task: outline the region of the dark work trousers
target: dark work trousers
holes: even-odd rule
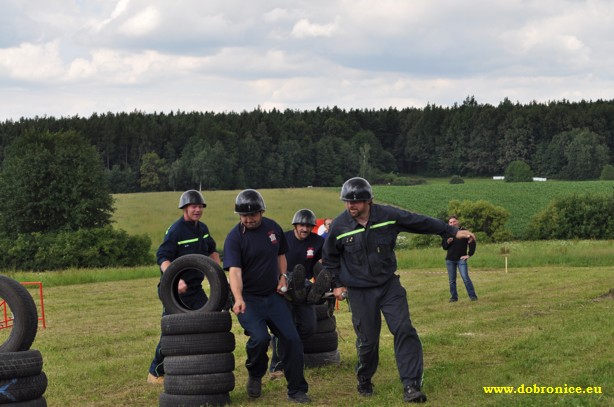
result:
[[[383,314],[389,329],[394,337],[394,352],[401,381],[404,386],[413,385],[421,387],[423,368],[423,354],[421,342],[415,329],[411,323],[406,291],[401,285],[399,277],[395,275],[383,286],[368,288],[348,288],[348,298],[352,315],[352,322],[357,336],[356,343],[358,355],[358,361],[356,371],[357,376],[370,380],[377,370],[379,359],[379,343],[381,328],[381,312]]]
[[[295,304],[287,300],[286,302],[291,310],[295,326],[302,341],[306,340],[316,332],[317,320],[315,306],[314,304],[301,303]],[[284,349],[282,343],[278,340],[276,336],[273,336],[271,341],[272,345],[272,354],[269,372],[284,370],[281,356]]]
[[[285,350],[281,356],[287,383],[288,395],[293,395],[300,391],[307,393],[308,385],[304,376],[304,360],[302,343],[293,321],[291,312],[284,297],[276,293],[265,296],[253,296],[248,294],[243,297],[246,305],[244,313],[238,315],[239,322],[249,337],[246,346],[247,359],[245,365],[250,377],[259,378],[263,377],[267,371],[268,359],[267,352],[271,338],[268,329],[282,342]]]
[[[185,296],[179,296],[184,305],[192,309],[198,309],[203,307],[209,299],[202,288],[194,290]],[[163,362],[164,356],[161,352],[161,345],[159,341],[156,347],[154,356],[148,372],[157,377],[165,375]],[[162,317],[166,314],[163,306]],[[159,286],[158,288],[158,295],[159,293]]]

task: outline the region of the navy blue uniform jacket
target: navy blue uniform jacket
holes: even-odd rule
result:
[[[334,219],[329,235],[326,239],[323,250],[323,267],[331,272],[333,276],[333,286],[338,287],[344,286],[360,288],[375,287],[381,286],[394,276],[397,266],[394,250],[398,233],[407,232],[419,234],[437,234],[441,236],[455,236],[457,229],[438,219],[410,212],[386,205],[372,204],[368,223],[364,228],[346,210]]]
[[[157,262],[160,266],[166,260],[172,261],[183,255],[190,254],[200,254],[208,256],[216,251],[216,242],[210,235],[208,228],[204,223],[200,222],[187,221],[182,217],[167,229],[164,239],[157,251]],[[200,271],[195,270],[185,272],[182,277],[188,287],[188,291],[184,295],[188,295],[194,290],[199,290],[201,286],[204,276]]]

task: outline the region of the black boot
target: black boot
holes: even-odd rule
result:
[[[247,386],[247,393],[250,398],[259,398],[261,395],[261,378],[257,378],[249,376],[246,388]]]
[[[323,269],[318,275],[315,284],[311,288],[307,296],[307,302],[311,304],[318,304],[321,300],[323,295],[330,290],[331,287],[332,277],[329,271]]]
[[[404,401],[412,403],[421,403],[426,402],[427,399],[425,394],[421,392],[420,388],[416,386],[409,385],[405,386],[404,393]]]
[[[357,389],[360,395],[364,397],[369,397],[373,395],[373,386],[370,379],[368,378],[363,377],[359,376],[358,379],[358,384]]]
[[[293,269],[293,271],[290,276],[290,280],[288,283],[288,291],[285,296],[288,299],[293,302],[298,303],[304,302],[307,294],[305,284],[305,280],[306,272],[304,266],[298,263]]]

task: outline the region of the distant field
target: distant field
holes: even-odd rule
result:
[[[145,193],[123,194],[114,195],[116,210],[113,219],[117,228],[125,230],[130,234],[146,234],[152,239],[152,252],[159,246],[168,227],[182,215],[182,211],[177,208],[181,192],[159,192],[157,193]],[[267,189],[261,190],[267,209],[265,215],[275,220],[285,229],[290,229],[293,215],[298,209],[307,208],[313,210],[318,217],[334,217],[344,209],[337,189],[317,188],[301,188],[299,189]],[[202,220],[207,224],[220,249],[227,234],[240,218],[234,212],[234,202],[239,191],[204,191],[203,195],[207,204]]]
[[[594,181],[572,182],[553,181],[526,183],[507,183],[485,179],[467,180],[465,184],[453,185],[436,180],[431,184],[407,187],[395,186],[374,186],[375,201],[382,203],[389,203],[413,211],[433,216],[446,209],[450,200],[474,200],[484,199],[510,211],[511,216],[507,226],[516,237],[521,237],[533,215],[545,208],[554,197],[576,193],[613,191],[614,181]],[[160,192],[153,193],[118,194],[114,196],[116,200],[116,211],[113,218],[117,228],[125,230],[130,234],[146,234],[152,239],[152,252],[160,244],[167,228],[182,215],[177,207],[181,192]],[[290,229],[292,216],[300,208],[311,208],[318,217],[335,216],[344,209],[339,197],[339,188],[299,188],[297,189],[267,189],[261,190],[267,206],[266,216],[273,218],[285,229]],[[238,221],[238,216],[234,212],[234,199],[239,191],[203,191],[207,205],[203,219],[210,229],[220,248],[228,232]]]
[[[476,180],[460,184],[452,184],[436,183],[409,187],[395,186],[374,186],[375,199],[395,205],[420,213],[435,216],[441,211],[446,211],[449,200],[466,200],[475,201],[483,199],[495,205],[505,207],[511,214],[507,226],[516,239],[522,237],[533,216],[546,207],[553,198],[578,193],[596,192],[609,193],[614,192],[614,181],[583,181],[579,182],[563,181],[556,181],[521,183],[506,183],[502,181],[484,180]]]

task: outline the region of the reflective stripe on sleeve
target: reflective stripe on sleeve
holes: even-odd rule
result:
[[[373,229],[390,225],[396,224],[396,221],[386,221],[381,223],[372,225],[370,228]]]
[[[181,245],[196,242],[200,239],[198,238],[192,238],[194,239],[190,239],[177,242],[178,245]],[[209,237],[209,234],[207,234],[203,236],[202,239],[205,239]]]
[[[359,233],[365,232],[366,228],[361,228],[355,230],[344,233],[336,237],[337,241],[338,240],[351,235]],[[387,226],[391,225],[396,224],[396,221],[388,221],[376,224],[370,226],[370,229],[373,229]]]

